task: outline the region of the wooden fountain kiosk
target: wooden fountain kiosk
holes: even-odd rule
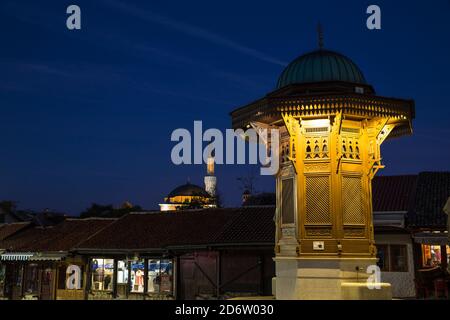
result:
[[[372,290],[366,283],[374,269],[367,267],[376,265],[376,249],[374,241],[371,182],[378,170],[383,168],[380,146],[386,139],[411,134],[414,115],[414,101],[379,96],[365,78],[357,65],[344,55],[333,51],[321,49],[300,56],[289,64],[279,77],[276,89],[260,99],[231,112],[233,129],[255,127],[278,128],[280,133],[280,168],[276,176],[276,223],[275,250],[276,276],[274,280],[274,291],[277,299],[391,299],[390,285],[377,282]]]

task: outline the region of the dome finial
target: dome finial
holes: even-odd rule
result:
[[[324,42],[323,31],[321,23],[319,22],[317,26],[318,41],[319,49],[322,50],[324,46]]]

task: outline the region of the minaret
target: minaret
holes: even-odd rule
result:
[[[216,185],[217,181],[215,176],[214,175],[214,157],[210,156],[209,156],[207,160],[207,173],[204,179],[205,189],[212,197],[216,197]]]

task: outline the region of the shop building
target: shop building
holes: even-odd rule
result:
[[[450,252],[447,224],[448,216],[444,211],[444,207],[450,195],[450,172],[423,172],[416,175],[388,176],[381,176],[374,179],[373,186],[373,197],[375,236],[378,254],[378,264],[382,271],[382,280],[391,283],[394,297],[435,297],[437,291],[443,291],[449,283],[448,265]]]
[[[72,248],[82,241],[87,239],[115,220],[113,219],[90,218],[86,219],[67,219],[56,226],[44,227],[29,225],[23,227],[0,241],[0,246],[3,252],[1,256],[1,267],[3,271],[3,286],[0,291],[0,297],[7,299],[38,299],[42,300],[65,299],[84,299],[85,285],[87,281],[83,275],[83,270],[86,270],[86,258],[72,252]],[[20,228],[16,223],[2,227],[9,229]]]
[[[382,272],[381,281],[391,283],[393,297],[400,298],[410,298],[416,296],[414,280],[415,278],[415,269],[413,257],[413,241],[406,224],[408,211],[415,192],[417,175],[404,175],[402,176],[382,176],[376,177],[373,181],[373,210],[375,234],[375,241],[377,249],[378,265]]]
[[[7,236],[0,243],[2,249],[1,264],[4,273],[3,288],[0,295],[5,299],[219,299],[237,296],[271,294],[271,280],[274,274],[273,255],[274,227],[273,223],[274,207],[251,207],[253,208],[185,210],[181,212],[153,212],[131,213],[119,219],[68,219],[57,226],[46,228],[30,226]],[[9,229],[19,228],[15,225],[9,225]]]
[[[252,208],[186,210],[182,212],[154,212],[132,213],[118,220],[74,249],[78,253],[88,258],[91,266],[89,278],[90,282],[89,299],[213,299],[247,295],[271,295],[271,280],[274,274],[273,255],[274,227],[273,223],[274,207],[254,207]]]
[[[36,226],[29,222],[0,225],[0,299],[224,299],[237,296],[271,295],[274,272],[275,206],[268,205],[262,206],[252,205],[239,208],[215,208],[162,212],[141,212],[131,213],[117,219],[92,218],[84,219],[67,219],[58,225],[47,227]],[[382,280],[391,283],[394,297],[403,298],[431,296],[434,291],[434,280],[444,279],[448,265],[448,248],[447,215],[442,211],[450,191],[450,173],[424,173],[417,175],[376,177],[373,184],[373,202],[375,237],[378,261],[382,274]]]

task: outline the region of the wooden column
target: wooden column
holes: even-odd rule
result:
[[[113,298],[117,298],[117,283],[118,265],[118,259],[116,258],[114,258],[113,267],[114,267],[113,274],[113,280],[112,278],[113,284]]]
[[[217,251],[216,260],[216,292],[217,298],[218,300],[221,292],[221,274],[222,270],[221,265],[221,250]]]
[[[173,271],[174,271],[173,278],[173,293],[176,301],[180,298],[181,294],[180,290],[182,286],[181,279],[181,262],[180,255],[176,255],[174,262],[175,263]]]
[[[262,253],[259,258],[260,260],[260,295],[264,295],[265,289],[265,264],[264,253]]]
[[[62,263],[60,260],[59,262],[55,262],[53,266],[54,270],[54,272],[52,272],[52,298],[53,300],[57,300],[57,293],[59,282],[59,270]]]
[[[131,260],[127,258],[128,270],[128,276],[127,283],[126,294],[127,298],[128,298],[132,288],[131,287],[131,273],[132,271],[131,266],[132,260]]]
[[[85,300],[88,300],[89,298],[89,293],[91,286],[91,257],[88,256],[87,258],[86,269],[86,281],[84,285],[84,292]]]
[[[145,258],[144,261],[144,293],[143,291],[144,300],[146,299],[148,290],[148,258]]]
[[[446,270],[448,266],[447,261],[447,250],[446,245],[442,245],[440,246],[441,250],[441,265],[442,269]]]

